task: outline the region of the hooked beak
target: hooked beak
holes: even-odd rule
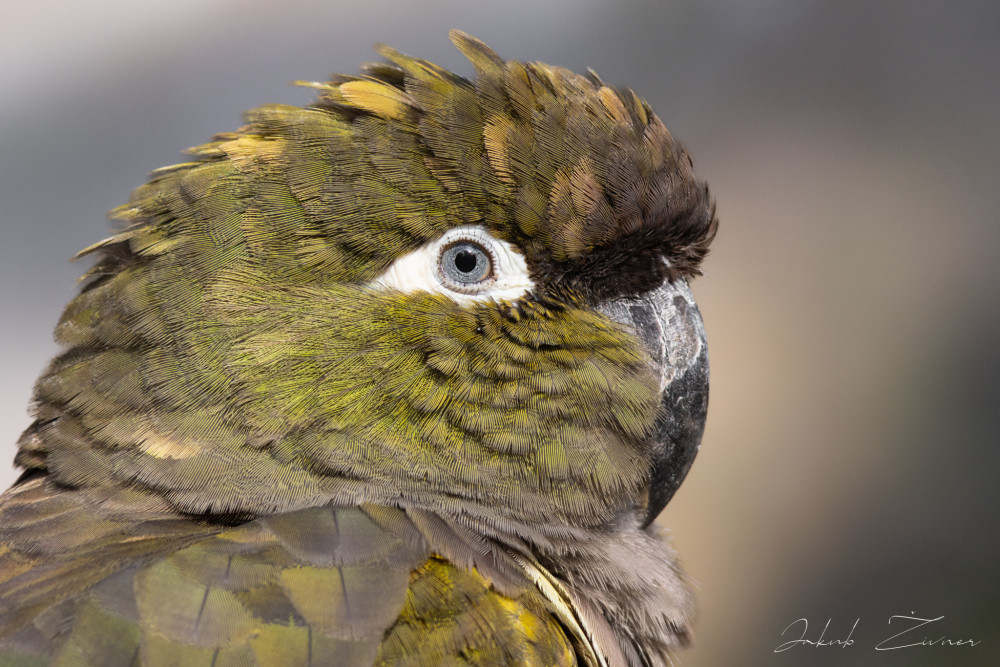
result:
[[[600,304],[597,309],[617,322],[630,326],[649,351],[660,378],[661,408],[654,427],[652,462],[644,527],[652,523],[676,492],[690,468],[699,449],[707,414],[709,375],[706,335],[702,318],[686,281],[678,278],[674,283],[666,282],[660,287],[637,298],[620,299]]]

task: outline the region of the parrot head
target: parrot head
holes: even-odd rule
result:
[[[600,526],[627,512],[651,523],[676,490],[697,452],[706,413],[708,376],[704,327],[686,280],[695,275],[718,226],[707,187],[693,175],[690,157],[637,95],[550,65],[504,61],[477,40],[455,31],[451,38],[476,68],[475,81],[383,47],[387,62],[367,66],[363,75],[312,84],[319,96],[311,107],[263,106],[247,113],[245,127],[190,150],[193,161],[158,170],[112,216],[124,223],[120,233],[86,250],[98,260],[57,326],[57,340],[66,348],[36,385],[36,422],[21,439],[17,463],[72,487],[131,484],[158,495],[184,513],[239,519],[334,502],[423,506],[500,525]]]

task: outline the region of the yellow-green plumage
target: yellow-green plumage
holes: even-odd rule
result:
[[[369,66],[365,75],[315,85],[320,97],[312,107],[265,106],[247,113],[245,127],[192,150],[194,161],[159,170],[112,216],[125,224],[120,233],[84,251],[100,257],[55,330],[65,349],[36,384],[36,421],[20,440],[17,461],[28,472],[0,501],[0,665],[659,664],[687,635],[691,600],[668,546],[640,521],[655,474],[664,385],[642,339],[600,310],[600,304],[643,293],[695,273],[715,230],[712,204],[679,145],[637,96],[547,65],[503,61],[478,41],[456,32],[452,38],[478,70],[475,83],[386,48],[387,63]],[[374,282],[397,260],[462,225],[477,225],[524,256],[534,288],[521,299],[467,302],[441,293],[387,288]]]

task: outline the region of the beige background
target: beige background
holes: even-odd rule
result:
[[[1000,466],[1000,122],[1000,12],[983,3],[879,3],[802,0],[667,2],[596,1],[414,2],[24,2],[0,2],[0,435],[5,460],[12,458],[33,381],[54,351],[49,335],[84,266],[67,263],[72,253],[106,235],[105,211],[122,202],[150,169],[182,160],[179,150],[239,125],[240,111],[264,102],[306,103],[312,93],[286,85],[290,79],[321,79],[375,57],[371,44],[382,41],[466,73],[471,70],[445,38],[449,27],[460,27],[484,39],[506,57],[544,61],[576,69],[595,68],[606,81],[635,88],[687,145],[718,199],[721,229],[703,277],[693,285],[708,326],[713,382],[709,422],[701,455],[663,519],[702,591],[696,646],[679,657],[682,665],[1000,665],[1000,586],[997,471]],[[941,620],[915,636],[981,639],[976,648],[928,646],[880,652],[873,645],[902,628],[888,617],[908,613]],[[843,638],[859,618],[850,648],[797,648],[775,655],[782,630],[801,616],[811,620],[810,639],[831,618],[827,639]],[[14,470],[2,469],[0,486],[14,480]]]

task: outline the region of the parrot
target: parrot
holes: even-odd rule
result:
[[[718,228],[714,201],[686,151],[636,93],[544,63],[506,60],[465,32],[450,37],[475,72],[467,77],[382,45],[382,61],[325,82],[296,82],[316,90],[309,106],[266,105],[244,113],[244,126],[188,150],[190,161],[156,170],[109,218],[119,222],[113,235],[79,253],[95,259],[54,330],[61,351],[35,383],[31,423],[17,442],[18,480],[0,498],[0,666],[571,665],[634,667],[666,666],[691,639],[696,595],[665,530],[654,522],[684,479],[700,446],[709,402],[705,325],[690,289]]]

